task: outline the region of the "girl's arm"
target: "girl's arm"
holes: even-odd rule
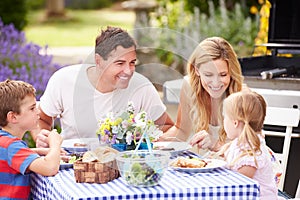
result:
[[[247,165],[245,165],[241,167],[238,169],[238,172],[250,178],[254,178],[253,177],[257,169],[255,167]]]

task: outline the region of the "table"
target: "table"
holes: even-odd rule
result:
[[[191,173],[179,172],[169,168],[164,175],[159,185],[152,187],[140,188],[128,186],[123,178],[119,177],[119,178],[104,184],[75,183],[74,170],[71,168],[69,169],[60,170],[58,174],[53,177],[46,177],[33,173],[31,176],[31,181],[32,187],[31,191],[32,195],[32,199],[56,199],[87,199],[91,200],[106,199],[170,199],[223,199],[259,199],[259,184],[255,181],[238,173],[229,170],[224,168],[219,168],[210,172],[202,173]]]

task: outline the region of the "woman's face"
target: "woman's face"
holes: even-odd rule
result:
[[[200,77],[201,83],[203,88],[208,92],[212,99],[213,98],[217,98],[215,99],[221,98],[224,93],[228,87],[230,83],[231,78],[229,73],[228,64],[225,60],[219,59],[218,60],[214,60],[203,64],[201,64],[200,69],[196,71]]]

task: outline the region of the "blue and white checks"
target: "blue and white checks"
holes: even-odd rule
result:
[[[41,200],[44,199],[88,199],[93,200],[102,199],[106,200],[127,199],[202,199],[206,200],[219,199],[237,199],[235,200],[248,199],[250,200],[259,199],[259,186],[257,182],[238,173],[222,168],[216,169],[210,172],[204,173],[192,173],[192,174],[175,171],[169,168],[165,173],[158,186],[141,188],[128,186],[123,178],[119,178],[104,184],[76,183],[73,169],[61,170],[55,177],[46,177],[33,173],[31,177],[32,191],[32,198]]]

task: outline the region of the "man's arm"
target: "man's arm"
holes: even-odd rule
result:
[[[31,131],[31,135],[36,143],[36,146],[39,147],[48,147],[47,136],[48,138],[48,131],[42,131],[45,130],[49,130],[49,132],[52,128],[53,120],[53,118],[45,114],[39,106],[40,114],[39,112],[40,117],[39,121],[39,125],[37,129]]]
[[[155,124],[159,126],[159,129],[163,131],[164,132],[165,132],[174,125],[174,123],[170,117],[167,113],[168,112],[164,112],[161,117],[156,120],[155,123]]]

